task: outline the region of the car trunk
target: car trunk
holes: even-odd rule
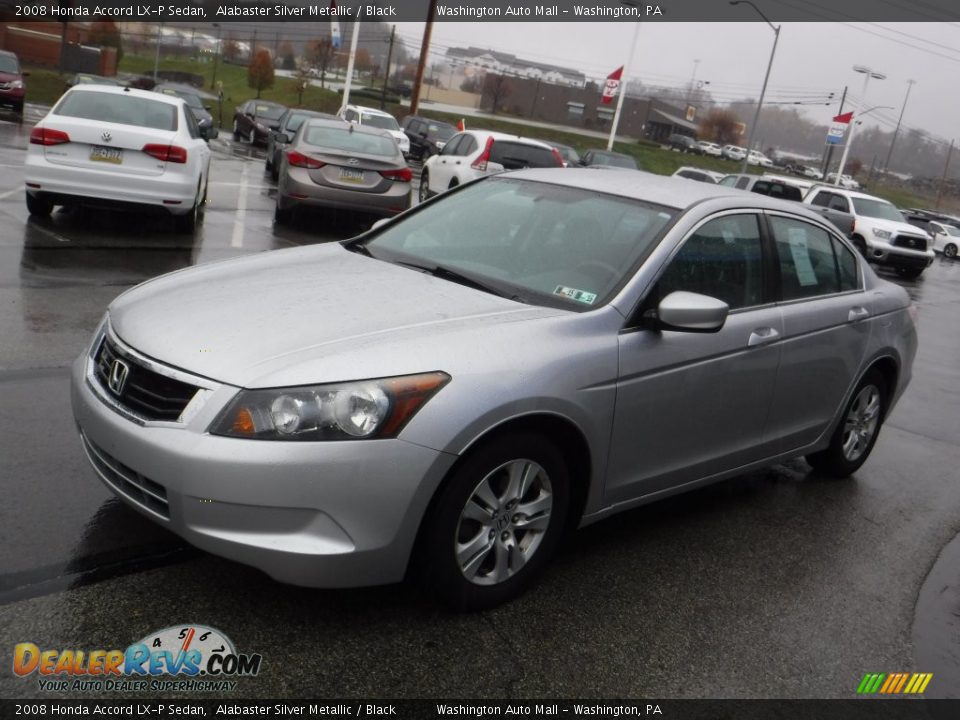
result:
[[[142,151],[147,145],[170,146],[175,136],[176,132],[70,117],[53,117],[45,125],[46,129],[64,131],[69,137],[69,142],[43,146],[46,160],[53,164],[81,167],[120,174],[147,176],[163,175],[167,162]]]

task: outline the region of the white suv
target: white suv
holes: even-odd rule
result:
[[[546,143],[503,133],[481,130],[469,130],[457,134],[447,142],[440,153],[429,158],[424,164],[420,181],[419,198],[421,202],[446,190],[484,175],[511,170],[526,168],[563,167],[563,159],[558,150]]]
[[[894,205],[884,199],[859,192],[831,186],[816,185],[812,187],[804,198],[803,203],[814,206],[827,207],[854,215],[854,228],[851,238],[853,243],[868,261],[893,268],[902,276],[909,279],[918,277],[934,259],[934,253],[928,246],[928,236],[922,230],[905,222],[901,214]]]
[[[408,137],[401,129],[396,119],[388,113],[377,109],[352,104],[342,107],[338,113],[339,117],[348,122],[384,130],[396,139],[401,151],[406,159],[410,153],[410,142]]]

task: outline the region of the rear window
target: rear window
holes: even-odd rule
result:
[[[775,198],[800,202],[802,201],[802,194],[798,187],[781,183],[775,183],[764,181],[757,181],[754,185],[753,192]]]
[[[307,126],[304,139],[306,143],[328,149],[350,153],[366,154],[393,157],[399,153],[398,147],[395,140],[391,137],[378,134],[369,134],[361,132],[351,132],[349,128]]]
[[[282,106],[264,105],[255,105],[254,112],[255,117],[264,118],[272,120],[276,120],[280,118],[286,110],[286,108]]]
[[[528,168],[562,167],[561,163],[550,149],[508,141],[495,141],[491,148],[489,161],[503,165],[508,170]]]
[[[377,128],[395,131],[399,129],[398,123],[394,118],[390,116],[361,113],[361,124]]]
[[[74,91],[67,93],[52,111],[55,115],[169,131],[174,131],[178,128],[177,107],[169,103],[126,94],[86,91],[80,92]]]
[[[455,135],[457,131],[454,127],[447,125],[439,125],[431,123],[428,127],[428,135],[444,141],[447,140]]]

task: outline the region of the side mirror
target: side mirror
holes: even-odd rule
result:
[[[712,333],[719,331],[723,326],[729,311],[729,306],[719,299],[704,295],[683,291],[676,291],[671,293],[661,301],[657,309],[658,326],[663,329],[685,332]]]
[[[293,141],[291,137],[288,133],[276,131],[275,133],[274,142],[278,144],[289,144]]]
[[[388,217],[378,219],[378,220],[373,223],[370,229],[371,231],[375,230],[388,223],[392,219]]]
[[[218,138],[219,132],[217,128],[211,125],[212,126],[208,126],[200,128],[200,134],[203,139],[207,141]]]

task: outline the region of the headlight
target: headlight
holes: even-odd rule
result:
[[[209,432],[215,435],[265,440],[340,440],[394,437],[431,397],[450,380],[450,375],[440,372],[335,384],[241,391],[211,425]]]
[[[11,82],[10,88],[13,89],[20,89],[24,88],[24,82],[21,80],[15,80]]]
[[[890,231],[874,228],[872,230],[873,235],[879,238],[887,240],[891,238],[892,232]]]

